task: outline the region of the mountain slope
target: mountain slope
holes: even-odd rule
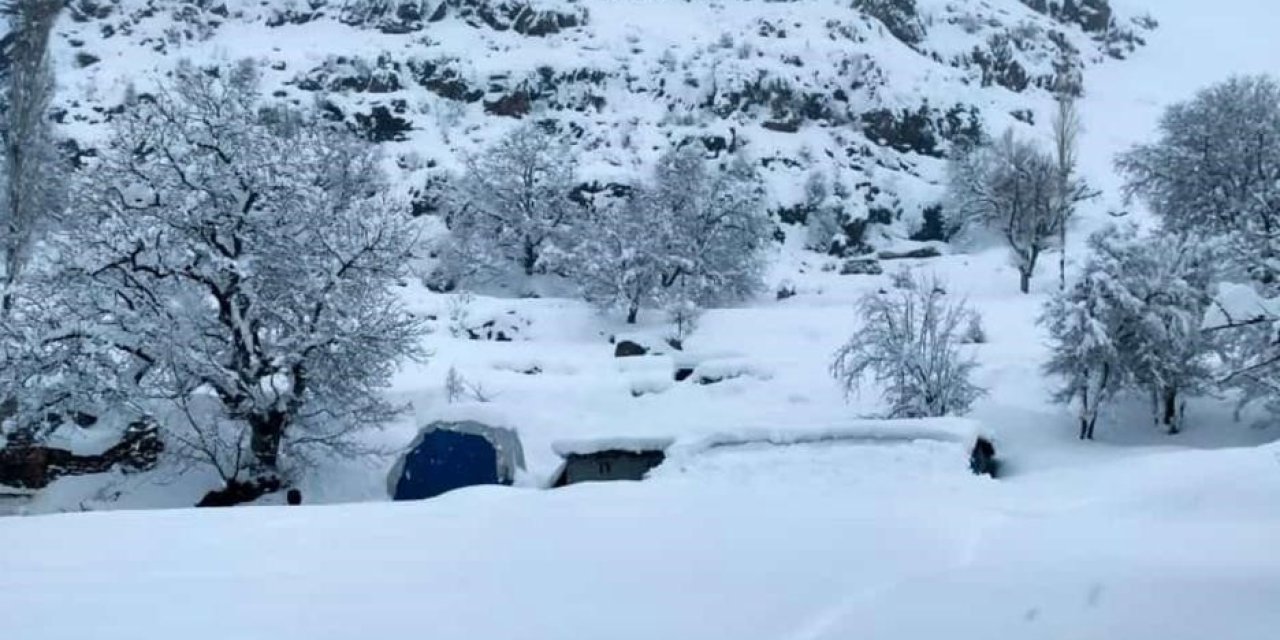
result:
[[[430,212],[438,189],[458,167],[459,155],[480,149],[522,119],[549,121],[572,136],[584,159],[583,182],[634,182],[668,144],[699,143],[715,158],[740,147],[759,163],[768,179],[771,206],[788,221],[803,220],[804,187],[812,173],[832,193],[844,223],[870,219],[909,234],[920,226],[922,211],[938,201],[941,158],[952,143],[1019,123],[1046,122],[1057,59],[1080,67],[1125,54],[1140,43],[1148,22],[1081,11],[1056,16],[1036,0],[961,3],[936,0],[822,0],[730,2],[559,0],[315,0],[303,3],[245,0],[80,0],[60,23],[55,47],[61,86],[58,119],[83,147],[91,147],[130,84],[142,92],[181,57],[204,64],[251,56],[262,66],[267,93],[284,100],[316,105],[386,145],[405,191],[412,194],[418,211]],[[864,234],[857,224],[847,234]]]

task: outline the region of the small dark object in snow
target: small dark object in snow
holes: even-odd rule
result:
[[[293,506],[301,505],[302,501],[302,496],[301,491],[295,488],[288,491],[286,495],[286,501],[288,505]]]
[[[668,338],[664,341],[673,349],[679,351],[683,351],[683,345],[682,340],[675,338]]]
[[[695,369],[688,367],[677,368],[674,374],[674,380],[678,382],[688,379],[693,373]]]
[[[841,265],[840,272],[841,275],[879,275],[884,272],[878,261],[874,259],[852,259],[846,261]]]
[[[626,357],[641,356],[648,353],[648,349],[635,342],[628,340],[620,340],[615,347],[615,357]]]
[[[988,475],[993,478],[997,478],[999,463],[995,457],[995,451],[994,446],[988,439],[979,437],[976,441],[970,455],[970,468],[973,473],[979,475]]]

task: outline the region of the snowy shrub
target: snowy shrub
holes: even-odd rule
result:
[[[467,291],[463,291],[450,297],[447,304],[448,330],[451,336],[457,338],[463,337],[467,330],[471,328],[471,308],[474,301],[474,295]]]
[[[138,404],[157,400],[180,413],[191,441],[221,439],[225,459],[244,460],[262,474],[276,473],[282,450],[298,455],[318,447],[350,453],[353,432],[382,423],[399,412],[382,395],[398,361],[419,355],[423,325],[403,308],[395,288],[406,274],[416,235],[404,208],[380,195],[387,190],[377,150],[340,127],[280,103],[263,105],[253,62],[210,70],[181,62],[157,94],[138,100],[116,117],[97,164],[85,174],[75,196],[79,215],[62,248],[81,329],[76,337],[121,360],[121,392]]]
[[[983,324],[981,316],[977,314],[973,314],[970,318],[968,323],[964,331],[961,342],[965,344],[985,344],[988,340],[985,328]]]
[[[667,338],[667,343],[676,349],[681,349],[684,342],[697,328],[702,311],[695,302],[687,299],[677,299],[670,303],[667,310],[668,318],[671,324],[671,330]]]
[[[575,184],[576,158],[565,140],[536,125],[522,125],[481,154],[466,158],[466,172],[456,183],[447,220],[453,241],[447,259],[454,272],[464,275],[501,273],[510,264],[516,264],[525,275],[547,271],[546,257],[567,249],[570,239],[566,234],[581,208],[568,197]]]
[[[458,371],[455,366],[451,366],[447,372],[444,384],[444,390],[446,401],[451,404],[459,402],[463,397],[466,391],[466,381]]]
[[[902,266],[890,275],[891,284],[894,288],[908,290],[913,288],[916,284],[915,278],[911,270],[907,266]]]
[[[970,376],[978,364],[961,353],[959,347],[965,325],[974,313],[962,303],[948,303],[938,280],[929,277],[916,282],[911,288],[882,293],[868,293],[858,303],[857,312],[863,326],[836,353],[831,371],[848,394],[857,391],[869,372],[882,387],[882,395],[890,406],[890,417],[930,417],[965,414],[975,400],[986,392],[971,383]]]

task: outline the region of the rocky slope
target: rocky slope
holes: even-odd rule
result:
[[[800,224],[813,217],[816,248],[827,249],[834,230],[837,250],[854,253],[887,234],[928,239],[941,231],[925,219],[937,213],[943,157],[953,145],[1011,125],[1029,127],[1047,123],[1052,89],[1065,64],[1077,70],[1131,52],[1154,24],[1148,19],[1114,15],[1103,0],[799,0],[790,2],[671,0],[73,0],[57,29],[54,54],[59,68],[60,93],[54,116],[72,140],[73,152],[88,155],[129,88],[142,92],[182,57],[206,65],[250,56],[262,67],[266,94],[305,105],[312,104],[385,146],[398,182],[417,213],[430,213],[461,155],[480,148],[522,120],[533,119],[570,135],[583,157],[584,185],[633,181],[668,144],[700,144],[715,158],[742,149],[761,167],[778,222]]]

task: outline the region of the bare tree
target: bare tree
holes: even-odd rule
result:
[[[1067,93],[1060,93],[1057,98],[1057,108],[1053,121],[1054,156],[1057,173],[1057,189],[1055,195],[1055,203],[1058,210],[1059,252],[1059,290],[1066,290],[1067,231],[1078,203],[1095,196],[1077,174],[1078,155],[1077,150],[1081,124],[1074,95]]]
[[[1057,109],[1052,120],[1054,152],[1058,180],[1056,198],[1059,219],[1059,291],[1066,291],[1066,263],[1067,231],[1077,203],[1097,195],[1089,190],[1084,180],[1076,175],[1078,162],[1078,144],[1082,127],[1076,103],[1083,89],[1076,63],[1074,52],[1065,48],[1060,58],[1055,64],[1057,71],[1054,90]]]
[[[1057,237],[1061,220],[1055,202],[1057,175],[1053,159],[1030,142],[1018,139],[1010,129],[991,146],[973,148],[954,160],[951,165],[950,196],[957,211],[968,223],[987,225],[999,232],[1011,251],[1013,262],[1020,275],[1020,291],[1027,293],[1040,257]]]
[[[974,314],[962,302],[948,303],[939,282],[933,278],[915,281],[909,288],[867,294],[858,302],[857,311],[863,325],[836,354],[831,370],[848,394],[859,389],[868,372],[883,386],[883,396],[890,406],[890,417],[931,417],[964,414],[984,392],[969,380],[977,363],[960,352],[965,330]]]
[[[350,453],[353,433],[388,419],[398,411],[381,397],[383,388],[400,359],[420,356],[421,323],[403,309],[393,287],[405,274],[415,235],[404,206],[386,199],[379,156],[367,142],[286,105],[261,103],[255,67],[249,60],[230,67],[200,68],[183,62],[155,94],[129,105],[78,192],[77,208],[85,215],[66,235],[81,325],[93,341],[134,366],[123,391],[142,401],[183,408],[192,442],[216,442],[220,460],[249,459],[256,474],[275,474],[283,450],[299,455],[316,447]],[[247,428],[248,456],[235,448]],[[185,409],[198,404],[206,409],[196,414]]]

